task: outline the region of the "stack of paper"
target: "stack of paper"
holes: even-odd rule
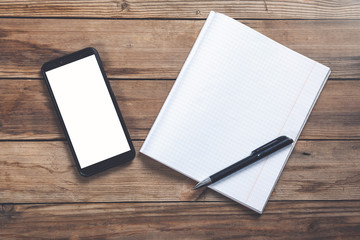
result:
[[[329,68],[287,48],[237,21],[219,13],[211,12],[202,29],[174,85],[148,135],[140,151],[154,159],[197,181],[202,180],[249,155],[251,151],[281,135],[285,135],[297,140],[320,93],[330,73]],[[293,148],[286,148],[211,185],[212,189],[254,210],[261,213]]]

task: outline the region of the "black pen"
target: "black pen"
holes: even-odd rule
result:
[[[260,147],[251,152],[250,156],[247,157],[218,172],[214,174],[202,181],[197,184],[193,189],[194,190],[211,184],[237,171],[263,158],[293,143],[292,139],[285,136],[281,136]]]

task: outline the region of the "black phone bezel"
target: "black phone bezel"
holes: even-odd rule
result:
[[[43,64],[41,71],[47,87],[56,112],[59,119],[69,145],[72,154],[78,170],[81,175],[87,177],[123,163],[130,161],[135,158],[135,150],[133,145],[129,134],[119,108],[114,94],[112,90],[109,82],[105,73],[102,62],[96,48],[89,47],[78,51],[64,56],[50,61]],[[116,111],[130,148],[130,151],[117,155],[107,159],[102,160],[94,164],[84,168],[81,168],[76,154],[65,124],[58,106],[50,84],[46,75],[47,71],[54,69],[73,62],[89,56],[91,55],[95,55],[98,64],[103,76],[106,85]]]

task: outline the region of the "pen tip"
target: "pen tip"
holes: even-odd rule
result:
[[[194,186],[193,190],[196,190],[207,185],[211,184],[212,182],[210,178],[208,178],[198,183]]]
[[[196,184],[192,189],[192,190],[196,190],[202,186],[200,186],[201,182],[200,182]]]

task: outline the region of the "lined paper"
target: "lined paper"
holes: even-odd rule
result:
[[[302,55],[293,51],[239,22],[219,13],[211,12],[202,29],[182,69],[140,151],[144,154],[195,180],[200,181],[247,156],[256,148],[281,135],[285,135],[297,140],[312,109],[330,73],[329,68]],[[293,148],[293,145],[239,171],[211,185],[214,190],[260,213],[261,214]]]

